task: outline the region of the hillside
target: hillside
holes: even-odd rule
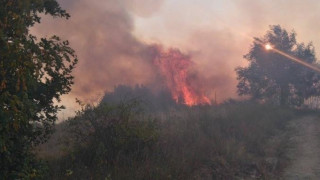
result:
[[[258,104],[251,102],[241,102],[231,101],[218,106],[173,107],[168,111],[151,112],[145,111],[138,104],[130,102],[118,105],[101,104],[97,107],[88,107],[75,117],[57,126],[58,129],[49,142],[41,147],[39,153],[42,158],[49,161],[50,179],[102,179],[106,178],[113,179],[246,179],[276,179],[282,176],[289,167],[291,160],[285,155],[289,149],[289,135],[291,131],[288,125],[301,115],[295,110]]]

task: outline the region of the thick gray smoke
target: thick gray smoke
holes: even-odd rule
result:
[[[71,93],[64,98],[64,103],[67,107],[74,106],[74,98],[78,98],[86,102],[94,102],[103,95],[105,91],[112,91],[114,87],[121,84],[133,86],[137,84],[143,84],[154,89],[159,89],[166,85],[163,79],[159,73],[159,69],[154,63],[154,58],[157,53],[157,48],[153,45],[144,42],[133,35],[134,28],[134,22],[133,15],[145,18],[152,16],[157,13],[163,3],[163,0],[72,0],[64,1],[60,0],[60,4],[64,8],[72,15],[68,21],[59,19],[52,19],[48,17],[44,17],[41,24],[32,29],[32,33],[41,36],[50,36],[54,34],[70,41],[71,45],[75,50],[79,58],[79,63],[74,73],[75,77],[75,84]],[[201,78],[201,84],[209,97],[213,99],[216,90],[218,93],[219,100],[235,95],[235,86],[234,65],[229,67],[230,59],[234,57],[224,50],[228,48],[232,50],[237,48],[229,45],[230,39],[229,34],[222,32],[206,32],[200,31],[193,34],[190,38],[195,48],[185,48],[191,50],[189,54],[192,60],[197,61],[192,70],[193,75]]]
[[[37,26],[33,32],[42,35],[51,35],[56,34],[71,42],[71,46],[75,49],[80,61],[74,73],[75,77],[75,84],[73,88],[72,95],[85,100],[93,100],[106,90],[111,90],[115,86],[119,84],[135,85],[136,84],[148,84],[155,81],[156,76],[154,66],[152,62],[150,47],[133,36],[131,32],[134,28],[132,19],[130,15],[130,11],[146,16],[160,7],[160,1],[148,1],[150,5],[149,8],[145,8],[139,9],[139,3],[135,5],[134,1],[104,0],[69,0],[67,1],[61,1],[61,6],[66,9],[72,16],[70,20],[66,21],[58,19],[53,20],[45,17],[42,24]]]

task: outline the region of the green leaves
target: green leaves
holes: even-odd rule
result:
[[[40,13],[48,14],[54,17],[71,17],[59,5],[55,0],[4,0],[0,2],[0,121],[0,164],[7,164],[0,167],[0,173],[5,177],[9,177],[19,175],[27,165],[23,165],[27,159],[33,146],[39,143],[44,142],[52,130],[57,113],[62,108],[54,105],[54,100],[59,100],[61,95],[69,93],[73,82],[73,77],[71,73],[77,62],[77,57],[67,41],[61,41],[60,37],[42,38],[38,39],[29,33],[29,28],[36,23],[40,23]]]
[[[156,142],[159,135],[154,121],[140,111],[140,105],[135,101],[130,101],[115,105],[110,105],[102,103],[95,107],[88,105],[83,108],[83,110],[78,112],[75,118],[69,119],[68,124],[69,124],[68,129],[69,147],[73,147],[74,154],[66,157],[71,165],[68,169],[71,167],[75,167],[74,172],[75,175],[79,174],[79,171],[82,171],[82,166],[83,164],[85,169],[90,171],[91,178],[96,179],[102,179],[110,174],[116,167],[129,166],[137,162],[143,162],[147,157],[151,147]],[[76,179],[78,177],[72,177]]]

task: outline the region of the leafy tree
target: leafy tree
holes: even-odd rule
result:
[[[77,62],[74,52],[69,46],[68,41],[61,41],[59,37],[44,38],[38,39],[29,33],[30,28],[41,21],[41,14],[48,14],[54,17],[70,18],[70,16],[63,10],[55,0],[1,0],[0,3],[0,173],[2,178],[7,179],[26,179],[37,176],[37,172],[31,151],[34,146],[46,140],[55,122],[57,112],[64,107],[55,105],[54,101],[60,101],[60,96],[69,92],[70,88],[73,83],[73,77],[71,73]]]
[[[256,38],[248,54],[243,57],[249,61],[249,67],[240,67],[236,69],[238,76],[238,91],[239,95],[249,95],[254,99],[266,101],[272,101],[282,105],[301,105],[304,99],[319,94],[319,90],[320,79],[319,74],[310,69],[290,60],[290,59],[273,51],[267,51],[264,46],[265,44],[270,43],[275,48],[285,53],[298,58],[305,62],[317,66],[314,48],[311,42],[307,45],[296,42],[296,32],[288,32],[279,25],[270,26],[270,29],[263,38],[260,39]]]

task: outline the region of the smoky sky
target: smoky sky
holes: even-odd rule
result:
[[[176,1],[162,0],[59,0],[61,6],[71,14],[70,20],[54,19],[44,16],[40,25],[36,25],[30,32],[38,36],[50,36],[54,34],[70,41],[71,47],[75,49],[80,62],[74,72],[75,82],[71,93],[63,97],[63,103],[73,107],[74,97],[89,102],[93,102],[103,95],[105,91],[112,91],[114,87],[120,84],[131,85],[142,84],[154,88],[165,84],[159,76],[158,70],[153,61],[155,44],[164,48],[176,48],[190,57],[193,62],[192,73],[201,80],[200,84],[210,98],[214,98],[216,93],[219,102],[229,98],[237,97],[236,88],[237,81],[234,69],[239,66],[245,66],[246,62],[242,56],[248,52],[254,36],[262,36],[271,24],[280,24],[289,30],[295,29],[303,41],[307,41],[318,36],[318,21],[320,4],[315,0],[300,1],[296,0],[290,1],[286,0],[276,1],[260,0],[262,1],[240,0],[212,1],[206,0],[201,1],[195,0]]]
[[[132,18],[130,13],[138,13],[143,16],[150,16],[152,11],[160,7],[159,1],[152,6],[150,6],[151,10],[145,8],[139,9],[134,6],[130,6],[131,1],[105,0],[72,0],[70,1],[61,1],[61,6],[67,10],[72,16],[70,20],[66,21],[44,17],[43,22],[34,29],[34,33],[48,36],[56,34],[70,41],[72,48],[74,48],[79,59],[79,63],[74,73],[75,77],[75,83],[71,95],[79,98],[85,101],[93,100],[99,96],[105,91],[111,90],[115,86],[119,84],[133,85],[138,84],[148,84],[155,81],[156,75],[151,56],[150,46],[134,37],[131,33],[134,27]]]
[[[116,86],[121,84],[130,85],[143,84],[153,88],[165,85],[163,79],[159,78],[159,71],[153,62],[154,50],[154,43],[142,41],[132,33],[135,29],[133,15],[145,18],[151,17],[160,9],[163,2],[158,0],[131,1],[107,0],[72,0],[70,1],[61,1],[61,6],[67,10],[72,16],[69,20],[54,19],[44,16],[41,24],[32,29],[32,33],[41,36],[50,36],[54,34],[70,41],[72,48],[74,48],[79,59],[79,63],[74,71],[75,81],[71,94],[64,97],[62,102],[73,107],[74,98],[78,98],[86,102],[93,102],[103,95],[104,91],[111,91]],[[217,88],[230,85],[226,82],[231,80],[229,73],[224,74],[219,72],[206,74],[207,69],[200,69],[205,64],[195,63],[192,72],[202,77],[200,83],[208,87],[207,94],[212,94]],[[185,54],[194,54],[194,59],[201,58],[201,51],[194,52],[186,51]],[[213,69],[221,69],[221,63],[217,63]],[[161,46],[161,42],[157,42],[157,46]]]

